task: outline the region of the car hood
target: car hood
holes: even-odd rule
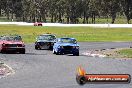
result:
[[[22,41],[3,41],[3,43],[8,44],[24,44],[24,42]]]
[[[58,45],[63,46],[80,46],[78,44],[70,43],[61,43]]]
[[[53,40],[37,40],[37,42],[56,42]]]

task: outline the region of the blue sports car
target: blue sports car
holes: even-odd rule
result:
[[[75,56],[79,56],[79,44],[78,46],[77,42],[75,38],[60,38],[56,39],[56,42],[53,47],[53,54],[59,55],[68,54],[73,54]]]

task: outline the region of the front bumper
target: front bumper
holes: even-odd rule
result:
[[[42,49],[53,49],[53,47],[54,43],[52,42],[38,42],[40,43],[35,43],[35,47]]]
[[[62,48],[59,48],[58,51],[58,53],[70,54],[74,54],[79,53],[79,49],[76,49],[66,50]]]
[[[25,48],[23,47],[9,47],[7,48],[2,48],[2,50],[0,51],[7,52],[14,52],[25,51]]]

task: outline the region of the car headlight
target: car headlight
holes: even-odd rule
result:
[[[23,45],[22,43],[22,47],[25,47],[24,43]]]
[[[76,46],[76,49],[79,49],[79,46]]]
[[[2,45],[3,47],[6,46],[4,42]]]
[[[74,45],[73,48],[76,48]]]

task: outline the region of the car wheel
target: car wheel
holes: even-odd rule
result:
[[[54,53],[57,55],[60,55],[60,53],[58,52]]]
[[[38,48],[39,47],[35,46],[35,49],[38,50]]]
[[[5,51],[1,50],[1,53],[3,54],[7,53]]]
[[[42,26],[42,24],[38,24],[38,26]]]
[[[64,55],[63,51],[62,53],[61,51],[60,55]]]
[[[41,48],[37,46],[35,46],[36,51],[37,50],[41,50]]]
[[[23,51],[20,51],[20,54],[25,54],[25,50],[21,50]]]
[[[56,51],[56,55],[59,55],[58,51],[57,53]]]
[[[72,55],[74,56],[79,56],[79,52],[74,54]]]
[[[78,56],[79,56],[79,52],[75,55]]]

